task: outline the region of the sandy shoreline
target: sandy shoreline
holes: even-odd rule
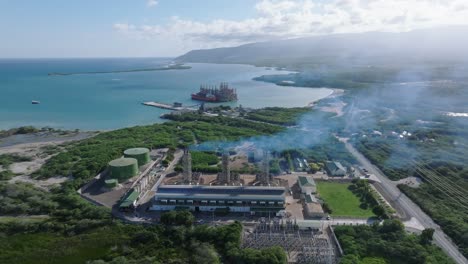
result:
[[[45,135],[44,133],[36,133],[25,135],[16,135],[3,138],[0,147],[0,154],[11,154],[31,158],[32,161],[16,162],[5,168],[1,168],[0,170],[9,170],[17,175],[9,180],[8,183],[23,182],[34,184],[37,187],[45,189],[53,185],[59,184],[67,180],[67,178],[59,176],[44,180],[37,180],[30,177],[30,175],[40,168],[51,157],[56,154],[50,155],[46,150],[52,148],[57,153],[64,150],[64,148],[62,144],[87,138],[94,136],[97,133],[85,132],[80,132],[67,135],[60,135],[56,133],[49,133]]]
[[[341,96],[345,93],[345,89],[331,88],[326,88],[332,90],[331,94],[323,98],[310,103],[309,103],[308,107],[317,107],[320,111],[334,113],[338,116],[342,116],[344,113],[343,109],[346,105],[347,104],[340,100],[338,100],[335,102],[330,102],[326,105],[322,106],[317,106],[316,104],[320,102],[321,100],[328,99],[336,98]]]

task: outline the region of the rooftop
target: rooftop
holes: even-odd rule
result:
[[[149,149],[147,148],[130,148],[132,149],[128,149],[124,151],[124,154],[127,155],[137,155],[147,153],[149,153]]]
[[[133,158],[121,158],[113,160],[109,163],[110,166],[119,167],[127,166],[135,164],[137,164],[137,160]]]
[[[318,202],[316,198],[315,197],[315,196],[308,194],[307,193],[304,197],[306,203],[316,203]]]
[[[122,202],[120,205],[120,207],[128,207],[132,205],[135,202],[139,195],[139,192],[132,190]]]
[[[302,186],[316,186],[316,185],[315,181],[311,178],[313,177],[303,176],[299,176],[298,179],[299,185]]]
[[[342,165],[340,162],[333,161],[331,162],[327,162],[326,164],[329,169],[334,171],[339,170],[341,170],[346,171],[346,170]]]
[[[184,199],[231,200],[284,200],[285,187],[258,187],[250,186],[246,187],[238,186],[203,186],[181,185],[167,185],[159,187],[154,198],[167,199],[175,199],[179,198]]]

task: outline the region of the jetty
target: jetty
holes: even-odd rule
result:
[[[154,102],[150,101],[152,102],[144,102],[142,103],[143,105],[155,107],[168,110],[179,111],[184,111],[182,110],[189,111],[195,111],[198,109],[193,107],[195,106],[189,106],[185,107],[180,103],[174,102],[176,103],[170,104],[162,103],[158,102]]]

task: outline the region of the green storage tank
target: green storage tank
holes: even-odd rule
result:
[[[132,148],[124,151],[124,157],[129,158],[133,158],[137,160],[138,162],[138,166],[142,166],[146,164],[150,161],[150,154],[149,156],[150,150],[147,148]]]
[[[108,164],[109,166],[109,172],[110,170],[109,178],[117,179],[120,183],[138,174],[138,162],[136,159],[132,158],[120,158],[118,159],[113,160]]]
[[[118,180],[116,179],[109,179],[105,180],[105,186],[110,189],[114,188],[118,186]]]

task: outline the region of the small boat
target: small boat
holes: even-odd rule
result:
[[[32,100],[32,102],[30,103],[35,104],[40,104],[40,101]]]

